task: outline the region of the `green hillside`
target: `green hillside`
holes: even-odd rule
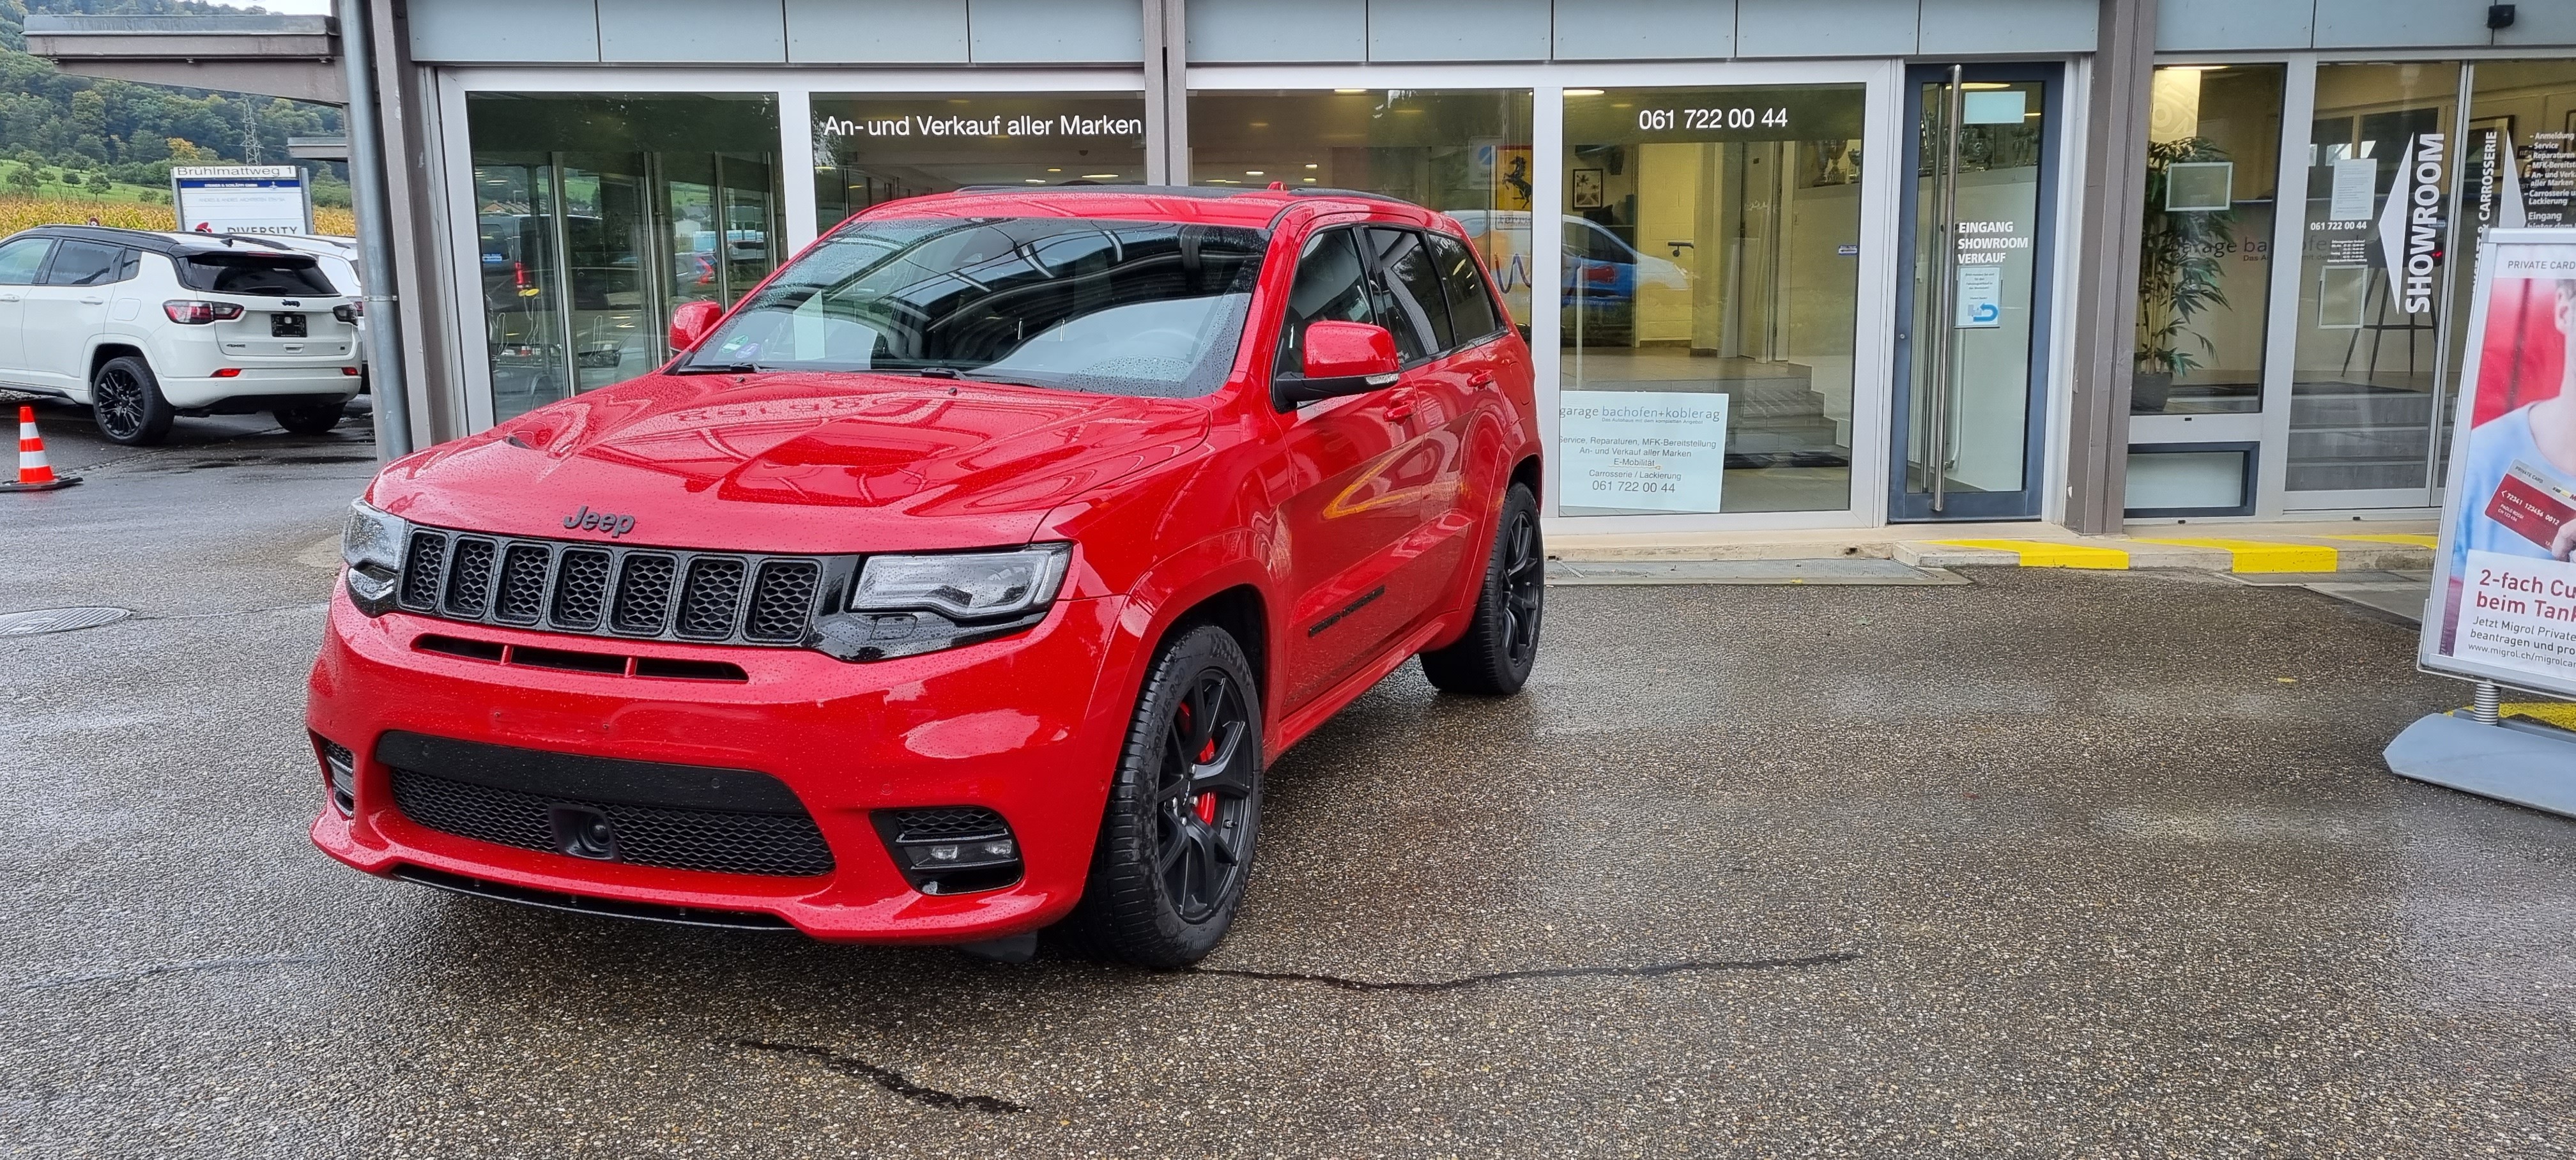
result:
[[[65,190],[105,200],[165,199],[170,164],[247,161],[246,128],[255,131],[263,163],[287,162],[287,137],[340,132],[338,108],[263,97],[70,76],[23,52],[26,15],[202,15],[261,11],[222,7],[193,0],[0,0],[0,160],[0,196],[62,196]],[[321,205],[347,205],[347,190],[336,165],[309,163],[329,172],[317,174],[314,200]],[[27,172],[38,178],[31,189]]]

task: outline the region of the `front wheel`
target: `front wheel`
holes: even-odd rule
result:
[[[1227,631],[1200,624],[1166,642],[1144,686],[1117,766],[1083,898],[1067,922],[1067,933],[1090,954],[1156,970],[1185,968],[1208,955],[1229,931],[1249,875],[1258,828],[1263,758],[1258,688],[1240,646]]]
[[[1514,694],[1523,687],[1534,665],[1543,610],[1545,561],[1535,496],[1525,484],[1514,483],[1507,494],[1468,633],[1450,646],[1421,654],[1423,671],[1435,687],[1447,692],[1495,696]]]
[[[158,387],[157,379],[146,362],[139,357],[121,356],[102,363],[90,381],[92,414],[102,434],[116,444],[135,446],[158,444],[167,437],[176,415]]]

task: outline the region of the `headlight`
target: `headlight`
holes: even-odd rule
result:
[[[990,639],[1029,627],[1044,617],[1064,580],[1072,545],[1060,543],[1003,551],[873,556],[865,561],[845,609],[818,621],[822,651],[846,660],[878,660],[924,653]]]
[[[359,501],[353,501],[343,532],[343,557],[346,568],[346,584],[354,605],[369,616],[380,615],[391,609],[409,535],[407,522]]]

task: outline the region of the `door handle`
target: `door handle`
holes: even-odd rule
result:
[[[1472,373],[1468,381],[1471,388],[1481,388],[1493,385],[1497,378],[1491,371],[1479,371]]]
[[[16,302],[21,301],[21,296],[17,294],[0,295],[0,302]]]
[[[1414,413],[1415,407],[1411,402],[1402,402],[1389,405],[1385,413],[1387,418],[1396,421],[1401,421],[1411,418]]]
[[[85,297],[79,300],[81,304],[96,305],[105,304],[105,298]]]

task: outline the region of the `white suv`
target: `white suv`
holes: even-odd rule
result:
[[[102,434],[121,444],[152,444],[166,437],[175,415],[268,412],[290,432],[316,435],[334,426],[361,384],[356,301],[341,294],[313,257],[247,237],[150,232],[96,227],[52,226],[29,229],[0,242],[0,384],[90,404]]]

